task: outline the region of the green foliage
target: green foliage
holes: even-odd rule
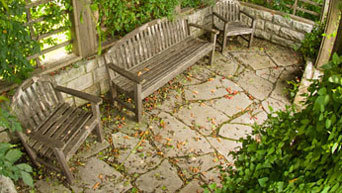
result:
[[[110,36],[119,35],[123,35],[126,33],[131,31],[142,24],[154,19],[164,17],[172,17],[174,13],[175,8],[179,1],[161,0],[129,0],[125,1],[119,0],[94,0],[91,6],[92,10],[98,12],[99,17],[98,21],[98,25],[102,28],[106,28],[106,32],[103,36],[112,35]]]
[[[182,0],[181,3],[181,7],[183,8],[190,7],[195,8],[208,6],[214,4],[215,1],[213,0]]]
[[[26,56],[32,55],[39,52],[39,46],[36,42],[31,40],[30,36],[23,24],[24,10],[24,0],[10,0],[0,4],[0,66],[0,79],[6,80],[12,82],[18,82],[26,78],[31,71],[33,70],[30,62],[26,60]]]
[[[33,28],[36,36],[48,33],[55,30],[62,28],[65,30],[61,32],[60,31],[59,35],[50,36],[43,39],[39,42],[42,49],[47,47],[56,45],[64,41],[71,39],[71,26],[72,24],[68,14],[62,12],[66,11],[71,13],[72,7],[70,0],[55,0],[50,2],[46,3],[33,7],[30,11],[31,11],[32,19],[36,19],[44,17],[44,21],[35,23],[33,24]],[[66,50],[70,52],[72,48],[70,45]]]
[[[243,0],[241,1],[252,3],[266,7],[271,9],[280,11],[286,13],[292,14],[293,12],[293,10],[287,6],[285,5],[294,5],[295,1],[296,0]],[[298,6],[317,13],[321,13],[321,7],[316,6],[306,3],[299,1],[298,2]],[[319,16],[315,16],[304,12],[298,11],[296,13],[297,17],[298,16],[309,19],[315,21],[319,20],[320,19]],[[313,0],[314,2],[322,4],[324,0]]]
[[[21,178],[24,182],[24,183],[32,187],[33,185],[33,180],[30,174],[32,171],[32,167],[27,164],[23,163],[15,164],[22,156],[22,152],[14,145],[6,143],[0,143],[0,174],[8,177],[16,181]],[[11,115],[8,106],[8,100],[5,96],[0,96],[0,127],[12,129],[10,130],[15,131],[21,131],[22,129],[15,116]]]
[[[223,192],[290,192],[342,192],[342,152],[341,148],[342,136],[342,58],[335,54],[332,61],[324,66],[324,75],[322,81],[314,80],[308,91],[306,106],[303,111],[297,112],[290,108],[282,112],[277,112],[276,116],[270,115],[268,119],[264,125],[256,127],[252,134],[260,136],[260,140],[256,140],[251,134],[244,139],[240,139],[242,146],[239,151],[230,153],[235,158],[234,168],[230,167],[227,171],[228,173],[222,182],[223,187],[219,188],[212,186],[207,186],[207,190],[213,190],[218,193]]]
[[[298,50],[302,53],[304,57],[309,58],[316,59],[317,55],[318,55],[322,39],[324,34],[325,24],[323,23],[324,24],[317,22],[319,23],[316,23],[313,29],[310,33],[305,34],[305,37],[303,41],[301,46]]]

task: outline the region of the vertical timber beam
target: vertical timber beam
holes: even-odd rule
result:
[[[330,59],[335,41],[337,37],[332,35],[337,31],[339,24],[340,11],[341,13],[340,6],[340,0],[331,0],[330,3],[327,17],[327,21],[325,31],[326,36],[324,36],[321,45],[319,52],[317,57],[315,66],[318,68],[327,63]]]
[[[322,9],[320,21],[322,24],[326,19],[329,7],[329,4],[331,0],[324,0],[324,3]]]
[[[342,56],[342,18],[341,18],[339,26],[336,37],[336,40],[334,45],[333,52],[334,54],[335,52],[339,55]]]
[[[90,6],[91,2],[90,0],[72,0],[73,8],[72,20],[73,22],[73,52],[77,55],[82,57],[86,57],[94,54],[97,50],[97,43],[96,28],[93,16],[91,12]]]

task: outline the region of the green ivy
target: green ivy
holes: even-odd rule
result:
[[[31,176],[32,170],[31,166],[25,163],[16,163],[22,156],[22,152],[14,145],[7,143],[0,143],[0,174],[8,177],[16,181],[21,178],[24,182],[24,183],[32,187],[33,185],[33,180]],[[22,129],[20,124],[15,116],[11,115],[10,110],[8,106],[8,100],[5,96],[0,96],[0,127],[8,128],[12,131],[21,131]]]
[[[305,34],[305,37],[301,44],[301,45],[298,50],[299,51],[302,53],[305,58],[309,58],[316,59],[316,58],[318,55],[321,44],[322,39],[324,34],[325,27],[325,23],[323,23],[317,22],[314,27],[310,34],[309,33]]]
[[[215,0],[182,0],[181,3],[181,7],[184,8],[189,7],[196,8],[203,7],[207,6],[212,5],[215,3]]]
[[[123,35],[131,31],[137,27],[153,19],[164,17],[172,17],[174,13],[175,8],[178,3],[178,0],[173,1],[167,0],[129,0],[125,1],[119,0],[94,0],[91,6],[92,10],[98,12],[99,17],[98,21],[98,25],[102,28],[106,28],[105,36],[110,35],[112,36],[117,35]]]
[[[230,154],[235,158],[234,167],[227,168],[227,174],[222,182],[223,186],[219,188],[212,184],[206,187],[206,191],[212,190],[218,193],[229,192],[235,193],[264,192],[286,192],[290,193],[313,192],[342,192],[342,152],[341,148],[342,140],[342,58],[335,54],[331,62],[324,66],[324,75],[321,81],[315,80],[308,89],[307,100],[305,109],[301,112],[297,112],[292,108],[277,113],[269,116],[265,124],[256,127],[252,135],[248,135],[246,139],[239,139],[243,146],[236,152]],[[255,135],[259,136],[260,140],[255,139]]]
[[[242,0],[243,2],[247,2],[263,6],[271,9],[280,11],[285,13],[292,14],[293,10],[287,6],[285,5],[293,5],[295,2],[295,0]],[[317,13],[321,13],[321,7],[316,6],[306,3],[299,1],[298,2],[298,6]],[[321,18],[318,16],[299,11],[297,11],[296,15],[305,18],[315,21],[317,21]],[[312,0],[315,2],[321,4],[323,4],[324,0]]]
[[[0,4],[0,69],[0,79],[5,80],[11,82],[19,82],[24,79],[28,77],[29,73],[33,70],[32,66],[28,60],[26,60],[26,57],[34,54],[39,52],[39,46],[36,42],[31,40],[30,35],[26,29],[23,24],[24,10],[25,12],[23,0],[10,0]]]

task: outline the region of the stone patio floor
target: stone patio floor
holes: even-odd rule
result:
[[[161,89],[154,95],[145,100],[145,109],[144,120],[141,124],[137,124],[132,120],[130,112],[123,110],[117,105],[103,104],[102,109],[106,142],[101,145],[90,138],[70,163],[77,178],[76,183],[72,186],[66,185],[62,175],[49,171],[49,175],[41,175],[35,185],[37,192],[161,192],[203,192],[200,186],[204,183],[216,182],[219,184],[220,179],[219,166],[229,166],[234,160],[227,154],[240,146],[236,140],[252,132],[252,125],[263,123],[270,112],[269,105],[276,111],[285,108],[290,102],[284,89],[287,85],[286,80],[294,80],[296,76],[301,74],[301,67],[303,63],[300,56],[295,52],[289,49],[256,39],[253,48],[247,49],[245,44],[236,40],[230,43],[223,54],[216,52],[216,61],[212,66],[208,65],[207,59],[203,59],[186,72],[180,75],[168,85]]]

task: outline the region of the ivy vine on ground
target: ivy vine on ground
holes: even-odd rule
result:
[[[307,100],[305,109],[300,112],[296,112],[293,108],[289,108],[285,111],[278,112],[269,116],[265,124],[256,127],[253,132],[253,135],[249,135],[244,139],[240,139],[242,146],[238,151],[231,153],[235,161],[233,166],[222,172],[227,172],[222,182],[223,186],[219,187],[215,184],[211,184],[206,187],[206,191],[212,190],[218,193],[229,192],[235,193],[244,192],[319,192],[342,192],[342,152],[341,148],[342,140],[342,58],[335,54],[331,62],[323,66],[324,74],[321,81],[315,80],[308,89]],[[253,136],[260,136],[256,138]]]

